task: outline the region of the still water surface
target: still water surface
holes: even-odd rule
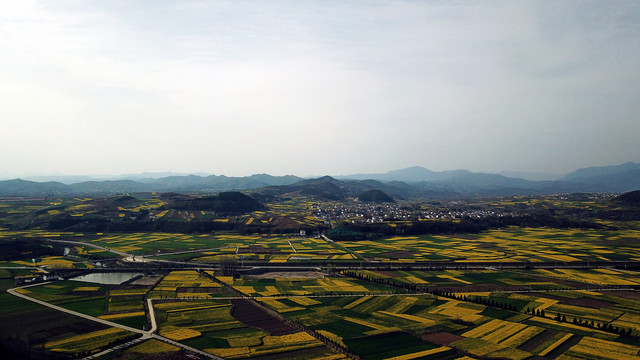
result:
[[[80,276],[70,279],[70,280],[95,283],[111,285],[120,284],[133,278],[139,275],[143,275],[142,273],[132,272],[114,272],[112,273],[93,273]]]

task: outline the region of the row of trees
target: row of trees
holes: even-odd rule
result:
[[[203,273],[205,276],[210,278],[221,284],[224,288],[228,289],[232,292],[242,297],[247,298],[247,301],[251,301],[254,305],[276,318],[282,321],[291,327],[300,331],[305,332],[322,342],[331,348],[342,353],[351,359],[355,359],[357,360],[361,359],[360,357],[341,344],[334,340],[327,337],[313,329],[301,323],[292,320],[271,309],[258,301],[254,301],[253,296],[248,296],[240,291],[228,285],[221,282],[208,274]],[[235,305],[232,305],[231,315],[232,314],[235,309]]]
[[[438,289],[434,289],[430,290],[425,288],[420,289],[414,284],[399,283],[392,280],[363,274],[357,271],[342,271],[344,275],[372,283],[393,287],[415,292],[421,291],[442,297],[444,297],[466,302],[470,302],[514,312],[519,312],[518,308],[512,303],[497,301],[489,297],[475,296],[469,297],[465,295],[459,295],[452,292]],[[628,337],[632,337],[632,328],[626,329],[608,324],[585,320],[574,317],[572,323],[575,325],[598,329],[599,330],[613,333]],[[544,309],[532,309],[527,307],[525,313],[535,316],[544,317],[548,317]],[[554,319],[561,322],[567,322],[566,316],[558,312]]]
[[[346,223],[328,233],[329,237],[335,240],[359,240],[384,236],[401,235],[447,234],[458,233],[477,233],[491,229],[502,228],[510,226],[531,227],[573,228],[594,229],[599,229],[607,226],[590,221],[563,216],[555,216],[547,214],[529,214],[516,216],[491,216],[478,219],[469,217],[453,220],[436,220],[422,221],[415,219],[406,224],[397,224],[394,228],[386,223]]]
[[[392,279],[384,278],[377,277],[369,275],[365,275],[358,271],[347,270],[342,272],[343,275],[362,280],[375,284],[387,286],[394,288],[408,291],[417,292],[424,289],[419,289],[417,285],[405,283],[397,282]]]
[[[632,333],[632,328],[625,329],[622,327],[613,326],[612,324],[596,323],[592,320],[585,320],[574,317],[572,321],[574,325],[582,326],[591,328],[595,328],[599,330],[614,333],[623,336],[627,337],[631,337]],[[567,322],[567,317],[559,312],[554,319],[561,322]]]

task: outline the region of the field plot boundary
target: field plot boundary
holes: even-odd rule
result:
[[[166,338],[156,334],[151,331],[146,331],[115,323],[107,320],[101,319],[88,315],[71,310],[36,299],[18,292],[16,290],[51,283],[47,282],[8,289],[7,292],[12,295],[62,312],[113,327],[118,328],[142,335],[139,339],[144,340],[152,338],[162,341],[181,348],[213,359],[225,360],[205,352]],[[108,349],[103,351],[106,353],[113,349]],[[132,342],[127,343],[133,345],[137,344],[132,341]]]

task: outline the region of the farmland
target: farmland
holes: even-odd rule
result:
[[[33,354],[45,353],[51,356],[82,356],[119,342],[125,341],[135,335],[124,330],[97,324],[93,322],[55,311],[6,294],[2,294],[3,311],[0,315],[3,325],[0,335],[5,346],[2,351],[10,358],[26,352]]]
[[[153,288],[129,285],[95,286],[68,280],[24,289],[21,293],[101,318],[124,320],[145,314],[142,293],[157,300],[153,304],[159,335],[225,358],[241,358],[272,355],[312,358],[340,358],[342,352],[367,359],[466,356],[473,358],[505,357],[521,360],[533,356],[572,356],[586,359],[597,350],[600,358],[610,358],[599,347],[623,346],[626,355],[640,351],[637,340],[640,298],[634,291],[611,291],[559,290],[566,277],[547,277],[545,283],[557,285],[558,291],[525,292],[493,291],[468,291],[470,286],[484,284],[507,286],[508,273],[491,269],[475,275],[473,271],[443,271],[432,274],[426,271],[364,272],[367,276],[376,275],[405,282],[441,285],[416,293],[367,279],[359,279],[340,274],[321,277],[278,277],[270,278],[251,276],[232,277],[188,270],[168,272]],[[88,351],[83,341],[96,337],[110,343],[110,336],[125,336],[120,331],[106,329],[77,334],[64,333],[43,344],[50,351],[77,353]],[[633,272],[601,269],[602,281],[619,281]],[[128,351],[143,355],[148,349],[141,345]],[[525,282],[528,276],[541,276],[539,271],[531,270],[519,280]],[[282,321],[260,308],[265,307],[282,316]],[[177,289],[205,289],[201,292],[182,292]],[[162,345],[162,351],[175,352],[175,348]],[[249,296],[254,300],[242,299],[233,293]],[[92,346],[99,346],[101,342],[91,341]],[[436,289],[449,289],[444,294]]]
[[[151,338],[140,339],[103,357],[112,359],[149,358],[156,356],[214,356],[231,359],[257,358],[262,359],[489,359],[495,358],[602,359],[637,358],[640,351],[640,256],[640,222],[616,219],[608,213],[620,211],[619,205],[608,203],[610,197],[569,200],[558,196],[498,198],[450,202],[380,206],[316,201],[304,197],[270,200],[259,210],[226,215],[214,211],[170,208],[171,202],[183,198],[143,194],[113,199],[63,198],[0,202],[0,285],[3,292],[15,286],[18,294],[88,316],[83,319],[6,293],[0,294],[0,341],[6,357],[61,358],[83,357],[129,341],[145,333]],[[134,271],[139,275],[118,285],[75,281],[75,275]],[[583,220],[554,219],[569,226],[541,226],[539,212],[551,209],[567,218],[578,212]],[[480,221],[463,217],[472,213],[490,223],[500,220],[508,223],[466,232],[448,231]],[[330,227],[357,232],[362,239],[341,241],[328,237]],[[394,217],[376,224],[366,223],[366,209],[376,216],[393,210]],[[103,224],[107,217],[114,231],[89,228],[96,222]],[[512,224],[517,216],[530,217],[525,226]],[[442,230],[426,233],[413,233],[429,226]],[[136,220],[146,225],[130,230]],[[208,230],[192,231],[207,222]],[[54,226],[72,224],[61,231]],[[584,215],[594,210],[600,217]]]
[[[631,229],[622,231],[583,230],[571,229],[526,228],[508,228],[497,230],[492,230],[475,235],[457,236],[453,235],[445,236],[440,235],[407,237],[403,236],[344,244],[347,248],[370,260],[423,261],[491,262],[553,262],[629,260],[639,261],[637,243],[623,241],[627,239],[636,239],[640,237],[640,231]]]
[[[327,356],[338,355],[330,350],[324,348],[322,343],[306,333],[296,331],[280,321],[270,316],[245,300],[217,300],[204,302],[172,302],[160,303],[155,306],[160,324],[159,334],[174,340],[182,341],[186,344],[199,348],[214,355],[233,359],[291,352],[305,352],[312,348],[312,354]]]

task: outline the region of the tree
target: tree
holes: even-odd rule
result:
[[[235,276],[237,272],[237,265],[238,267],[237,260],[233,257],[225,257],[221,259],[221,264],[222,274],[225,276]]]

